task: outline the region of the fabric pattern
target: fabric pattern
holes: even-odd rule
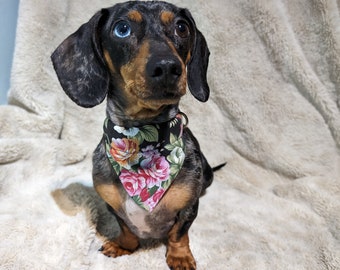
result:
[[[182,114],[177,114],[175,118],[167,122],[153,125],[147,125],[139,127],[126,128],[116,125],[108,119],[105,120],[104,127],[104,136],[107,155],[124,188],[131,198],[141,207],[151,212],[157,205],[177,175],[181,168],[185,157],[185,146],[182,138],[183,128]]]

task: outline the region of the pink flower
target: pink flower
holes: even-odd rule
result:
[[[152,196],[154,197],[152,197],[154,202],[156,203],[161,199],[165,192],[165,189],[161,188]]]
[[[147,182],[147,186],[151,187],[155,185],[159,185],[160,182],[168,180],[170,172],[170,166],[168,162],[165,157],[160,155],[158,151],[154,151],[153,155],[150,155],[140,163],[141,167],[138,172],[145,177]]]
[[[141,191],[140,196],[142,202],[143,202],[147,200],[148,198],[149,200],[150,194],[151,193],[149,193],[147,188],[145,188]]]
[[[148,199],[145,203],[150,209],[152,211],[156,206],[161,199],[165,192],[166,191],[162,188],[159,188],[153,196]]]
[[[130,196],[140,195],[143,189],[146,185],[146,179],[141,174],[131,171],[124,169],[123,168],[119,177],[124,187]]]

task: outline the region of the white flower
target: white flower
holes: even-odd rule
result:
[[[129,137],[133,137],[137,135],[139,131],[139,128],[134,127],[128,128],[127,129],[123,127],[119,126],[114,126],[114,128],[118,133],[122,133],[124,135]]]
[[[185,154],[182,148],[180,147],[175,147],[171,152],[169,156],[168,155],[168,159],[172,164],[176,164],[179,165],[183,164],[185,158]]]

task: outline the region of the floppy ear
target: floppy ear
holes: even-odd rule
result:
[[[188,86],[190,91],[194,97],[198,100],[202,102],[206,102],[208,100],[210,92],[209,87],[207,81],[207,71],[210,53],[205,39],[202,33],[196,28],[195,23],[190,14],[186,15],[189,17],[193,25],[195,30],[193,47],[191,51],[191,58],[189,61],[187,69],[188,71]]]
[[[105,9],[98,12],[86,23],[81,26],[78,30],[63,41],[53,53],[51,57],[55,71],[62,87],[66,94],[77,104],[83,107],[92,107],[101,103],[104,99],[107,93],[109,85],[109,77],[102,54],[98,34],[101,22],[105,14]]]

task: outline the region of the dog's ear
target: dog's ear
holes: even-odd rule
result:
[[[209,87],[207,81],[207,73],[209,58],[210,53],[208,48],[207,43],[202,33],[198,30],[192,17],[189,11],[186,10],[186,15],[189,19],[191,23],[194,30],[194,40],[193,45],[191,51],[191,57],[188,64],[187,68],[188,76],[188,86],[190,91],[195,98],[200,101],[204,102],[208,100],[210,92]]]
[[[104,99],[107,93],[109,85],[109,74],[105,65],[99,39],[100,28],[107,11],[103,10],[98,12],[86,23],[81,26],[78,30],[63,41],[53,53],[51,57],[55,71],[62,87],[66,94],[77,104],[83,107],[92,107],[101,103]]]

